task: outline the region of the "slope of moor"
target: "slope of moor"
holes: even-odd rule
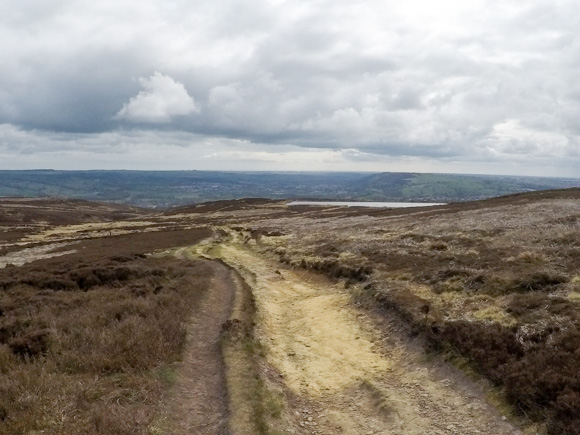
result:
[[[386,319],[394,315],[410,334],[422,337],[427,350],[441,355],[477,376],[482,376],[495,385],[494,396],[499,397],[505,413],[530,419],[550,433],[576,433],[580,408],[580,375],[577,363],[580,353],[580,245],[580,190],[571,189],[509,196],[490,200],[423,209],[389,210],[348,209],[335,207],[285,207],[279,204],[261,205],[237,204],[238,210],[217,209],[209,215],[195,216],[182,213],[182,219],[222,224],[240,231],[248,245],[261,254],[275,254],[282,264],[323,274],[346,285],[355,304],[383,312]]]
[[[188,328],[183,319],[223,322],[228,310],[219,315],[202,301],[216,301],[215,288],[235,289],[237,297],[225,330],[225,370],[216,382],[227,382],[227,391],[204,387],[212,397],[222,397],[216,425],[233,433],[518,433],[518,427],[527,433],[578,433],[580,409],[580,377],[577,364],[580,354],[580,193],[575,189],[527,194],[423,209],[388,210],[334,207],[288,206],[284,203],[259,200],[221,201],[154,214],[137,209],[109,210],[91,214],[59,210],[63,225],[56,225],[37,208],[23,201],[14,220],[15,205],[3,206],[2,236],[0,320],[0,387],[6,400],[0,403],[0,424],[17,434],[36,429],[51,433],[104,433],[114,427],[117,433],[142,433],[185,427],[179,409],[189,409],[204,401],[203,394],[188,395],[186,386],[197,370],[187,370],[188,356],[176,367],[176,354],[202,351],[191,345],[191,340],[214,340],[190,327],[189,340],[170,341],[158,335],[149,355],[144,355],[127,331],[153,331],[144,318],[162,322],[178,303],[182,316],[172,333],[184,338]],[[246,363],[255,394],[245,402],[235,399],[242,378],[231,364]],[[74,306],[88,307],[87,314],[73,310],[78,317],[101,310],[111,315],[84,319],[100,332],[64,322]],[[200,255],[218,260],[239,273],[237,279],[196,259]],[[142,255],[190,246],[192,254],[175,258]],[[74,340],[105,343],[80,356],[74,353]],[[251,312],[246,320],[237,317],[236,306],[243,295]],[[206,277],[213,275],[221,282],[244,279],[244,285],[211,286]],[[33,389],[28,380],[40,375],[47,387]],[[124,345],[130,361],[111,359]],[[81,398],[71,386],[85,384]],[[234,358],[228,349],[245,354],[244,358]],[[195,243],[212,234],[211,239],[196,248]],[[32,422],[26,419],[30,409],[36,409]],[[241,345],[227,345],[233,336]],[[231,333],[243,323],[242,333]]]

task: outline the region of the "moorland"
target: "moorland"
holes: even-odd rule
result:
[[[576,434],[580,421],[580,188],[514,194],[497,198],[424,208],[388,209],[324,206],[289,206],[286,201],[266,199],[223,200],[159,211],[115,204],[45,199],[0,199],[0,433],[229,433],[417,433]],[[203,385],[195,383],[198,378],[214,380]]]

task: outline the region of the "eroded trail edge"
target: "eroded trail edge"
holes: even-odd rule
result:
[[[207,254],[222,259],[237,270],[251,287],[257,308],[257,335],[265,356],[261,371],[267,392],[261,395],[268,418],[268,429],[279,433],[348,434],[407,434],[482,433],[511,434],[520,433],[483,399],[483,393],[465,380],[447,379],[427,362],[421,352],[410,349],[384,331],[378,331],[365,316],[351,305],[348,290],[317,275],[284,268],[272,258],[242,243],[235,236],[228,241],[214,244],[213,249],[205,249]]]

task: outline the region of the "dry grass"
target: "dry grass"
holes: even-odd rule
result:
[[[38,432],[60,434],[145,434],[169,385],[171,366],[179,357],[185,341],[185,325],[208,284],[207,270],[201,264],[165,259],[147,259],[140,255],[104,256],[108,252],[86,249],[88,263],[82,258],[64,257],[57,263],[54,259],[0,271],[0,433],[21,434]],[[123,241],[119,240],[119,251],[123,250]]]
[[[276,254],[286,264],[318,271],[353,285],[358,302],[397,313],[413,332],[423,336],[430,349],[452,353],[498,385],[515,410],[537,421],[545,421],[551,434],[573,434],[580,425],[580,296],[580,190],[517,195],[493,200],[418,210],[370,210],[298,208],[289,209],[278,203],[217,203],[167,216],[168,224],[184,228],[190,225],[222,225],[237,228],[246,243]],[[32,270],[25,277],[11,276],[8,286],[0,275],[5,295],[10,294],[6,309],[3,301],[0,336],[10,334],[0,345],[0,377],[7,400],[28,421],[41,422],[46,427],[65,427],[60,420],[96,431],[109,426],[110,433],[125,433],[124,426],[150,418],[143,409],[159,397],[160,387],[156,364],[145,356],[126,362],[115,361],[89,363],[80,356],[72,358],[61,345],[59,323],[39,320],[76,312],[78,306],[91,305],[82,298],[105,287],[101,299],[104,314],[90,313],[82,320],[99,326],[113,324],[127,337],[137,329],[148,329],[140,323],[151,306],[140,300],[139,289],[131,292],[131,302],[107,305],[107,299],[134,281],[168,277],[132,276],[124,281],[126,263],[113,273],[120,285],[102,284],[108,267],[101,272],[74,276],[67,272],[43,276],[43,270]],[[152,249],[175,246],[184,236],[175,231],[170,244],[159,235],[132,235],[134,241]],[[102,336],[88,329],[87,340],[100,347],[97,354],[123,348],[112,336]],[[6,322],[10,306],[27,307],[34,316],[21,312],[21,320]],[[111,240],[84,242],[78,249],[91,246],[106,251]],[[109,322],[103,321],[120,306],[131,314]],[[38,301],[52,294],[49,304],[35,302],[27,295],[40,285]],[[85,352],[91,353],[81,338],[76,341],[72,326],[69,339]],[[13,412],[0,410],[0,420],[14,425]],[[62,293],[72,297],[67,308],[59,307],[62,301],[52,300]],[[52,380],[60,375],[81,383],[73,389],[69,381]],[[85,293],[77,289],[81,276],[90,288]],[[144,379],[141,390],[132,386],[136,375]],[[44,402],[39,398],[48,394],[52,391],[58,399]],[[85,417],[72,418],[87,402]],[[146,292],[145,299],[157,300],[154,292]],[[53,306],[51,315],[43,314],[44,306]],[[44,261],[54,270],[57,259]],[[17,373],[18,386],[7,372]],[[74,391],[86,391],[79,400]],[[159,298],[154,310],[164,306]],[[14,426],[15,431],[31,430]],[[71,373],[59,372],[65,366]],[[93,286],[94,277],[102,282]],[[19,331],[18,339],[10,331]]]
[[[354,212],[350,210],[314,211],[310,209],[290,215],[278,216],[256,210],[251,218],[224,213],[220,222],[237,225],[243,234],[262,233],[261,238],[246,241],[277,254],[282,262],[298,267],[319,271],[333,278],[363,284],[356,287],[358,301],[398,313],[412,330],[423,335],[432,348],[454,352],[470,361],[471,366],[502,387],[515,410],[539,421],[547,421],[550,434],[573,433],[580,424],[580,372],[577,363],[580,357],[580,307],[578,279],[580,263],[580,204],[577,191],[541,195],[525,195],[465,205],[458,204],[432,211]]]

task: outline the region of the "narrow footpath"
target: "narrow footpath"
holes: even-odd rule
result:
[[[233,304],[235,288],[231,275],[231,270],[218,262],[203,260],[196,260],[206,262],[213,272],[211,285],[188,327],[187,342],[182,362],[178,371],[173,393],[167,406],[168,412],[166,418],[167,428],[163,433],[178,435],[192,434],[205,435],[217,435],[228,434],[228,400],[223,359],[220,344],[221,325],[228,320]],[[177,251],[175,255],[179,258],[188,259],[182,251]]]

